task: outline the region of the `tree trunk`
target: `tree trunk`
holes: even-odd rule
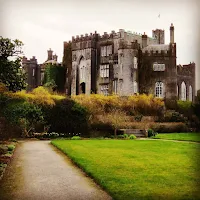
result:
[[[115,128],[114,131],[114,135],[116,139],[117,137],[117,129]]]

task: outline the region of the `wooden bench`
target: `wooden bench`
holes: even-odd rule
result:
[[[118,129],[119,132],[123,132],[121,133],[124,134],[131,135],[132,134],[136,136],[137,137],[147,137],[147,135],[146,130],[142,129]]]

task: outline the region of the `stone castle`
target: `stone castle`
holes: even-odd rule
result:
[[[152,37],[148,37],[145,33],[143,35],[125,31],[121,29],[117,32],[113,31],[109,34],[105,32],[103,35],[98,34],[97,32],[74,37],[68,42],[64,42],[64,49],[63,66],[65,65],[64,60],[67,56],[67,68],[66,93],[70,95],[89,94],[94,93],[106,95],[117,94],[121,96],[127,96],[139,93],[153,94],[157,97],[169,99],[176,99],[194,101],[195,93],[195,63],[191,63],[187,65],[177,65],[176,60],[176,44],[174,40],[174,27],[171,23],[170,30],[170,43],[165,45],[165,30],[157,29],[152,31]],[[50,63],[54,64],[58,64],[56,55],[53,55],[53,52],[50,48],[47,59],[43,64],[38,64],[35,56],[29,60],[24,56],[22,63],[24,68],[28,75],[27,79],[28,87],[28,91],[42,84],[46,64]],[[70,46],[70,51],[64,51]]]
[[[74,37],[72,37],[72,41],[64,42],[64,48],[71,44],[72,54],[72,60],[70,72],[67,79],[68,83],[68,89],[71,95],[98,93],[106,95],[117,94],[121,96],[126,96],[138,93],[144,93],[153,94],[157,97],[162,97],[168,99],[177,99],[193,101],[195,94],[195,63],[191,63],[187,65],[177,65],[176,60],[176,44],[174,40],[174,27],[171,23],[170,30],[170,43],[165,45],[165,31],[160,29],[152,30],[152,37],[148,37],[145,33],[143,35],[125,31],[121,29],[117,32],[113,31],[109,34],[105,31],[103,35],[98,34],[97,32]]]

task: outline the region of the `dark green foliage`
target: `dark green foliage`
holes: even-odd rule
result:
[[[155,130],[149,129],[148,130],[148,137],[151,137],[157,135],[157,132],[153,131]]]
[[[123,135],[117,135],[117,138],[120,139],[124,139],[126,137]]]
[[[200,121],[200,90],[198,90],[197,93],[196,101],[194,105],[193,106],[194,111],[195,115],[199,118]]]
[[[178,112],[172,111],[168,110],[170,111],[166,111],[164,117],[165,118],[160,120],[163,122],[185,122],[186,120],[184,116]]]
[[[72,132],[79,133],[83,134],[87,132],[88,128],[87,120],[88,118],[88,113],[86,109],[73,101],[69,99],[66,99],[62,100],[56,101],[56,105],[52,107],[44,108],[45,121],[50,125],[50,129],[49,130],[50,132],[67,133]]]
[[[128,139],[128,134],[123,134],[125,139]]]
[[[34,130],[35,126],[39,123],[43,123],[43,114],[41,108],[38,106],[27,102],[21,101],[23,100],[19,100],[15,102],[13,101],[11,102],[4,108],[3,113],[4,117],[12,124],[19,125],[22,130],[24,135],[27,136],[29,135],[29,132]]]
[[[177,110],[178,105],[177,104],[177,100],[175,98],[173,99],[165,99],[165,105],[166,109],[168,109],[171,110],[169,109],[174,110],[174,109]]]
[[[15,147],[14,145],[8,145],[8,151],[12,151],[16,148]]]
[[[65,77],[66,72],[64,71],[66,71],[64,67],[57,65],[48,64],[45,69],[45,71],[43,83],[45,87],[48,87],[59,92],[63,92],[64,90],[66,75]]]
[[[0,82],[4,83],[9,90],[12,91],[16,91],[21,90],[26,88],[25,78],[26,78],[24,73],[22,72],[21,63],[21,59],[18,57],[17,58],[13,60],[9,60],[8,58],[12,56],[17,56],[19,55],[17,54],[21,53],[22,42],[18,40],[11,41],[10,39],[6,38],[4,38],[0,36]]]
[[[135,118],[136,121],[139,122],[142,120],[143,115],[136,115]]]

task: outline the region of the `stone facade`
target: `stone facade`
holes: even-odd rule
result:
[[[33,56],[32,58],[28,60],[26,57],[23,57],[22,60],[22,66],[24,70],[27,75],[27,80],[26,78],[27,86],[27,91],[30,91],[35,88],[39,86],[40,84],[41,86],[41,66],[37,63],[37,59]]]
[[[57,58],[57,54],[53,55],[53,51],[50,49],[48,50],[47,51],[47,59],[44,63],[40,64],[37,63],[37,60],[34,55],[32,58],[28,60],[25,56],[22,59],[22,65],[23,69],[27,75],[27,80],[26,78],[27,86],[27,91],[30,91],[37,87],[42,85],[43,80],[44,76],[45,66],[50,63],[50,64],[54,64],[58,65]]]
[[[148,37],[145,33],[143,35],[125,31],[121,28],[117,34],[114,30],[109,34],[105,32],[102,36],[96,32],[93,35],[92,33],[79,36],[73,37],[71,42],[72,48],[72,62],[71,73],[68,73],[68,79],[69,77],[72,83],[68,86],[71,90],[71,95],[77,95],[83,93],[88,94],[95,93],[107,95],[113,94],[117,94],[121,96],[125,96],[132,95],[136,93],[142,93],[153,94],[158,97],[162,97],[168,99],[178,99],[194,101],[195,89],[195,64],[193,63],[188,65],[178,66],[176,64],[176,44],[174,41],[174,27],[171,23],[170,30],[170,43],[165,45],[165,34],[164,30],[157,29],[152,31],[152,37]],[[186,98],[182,98],[184,91],[185,91]]]

